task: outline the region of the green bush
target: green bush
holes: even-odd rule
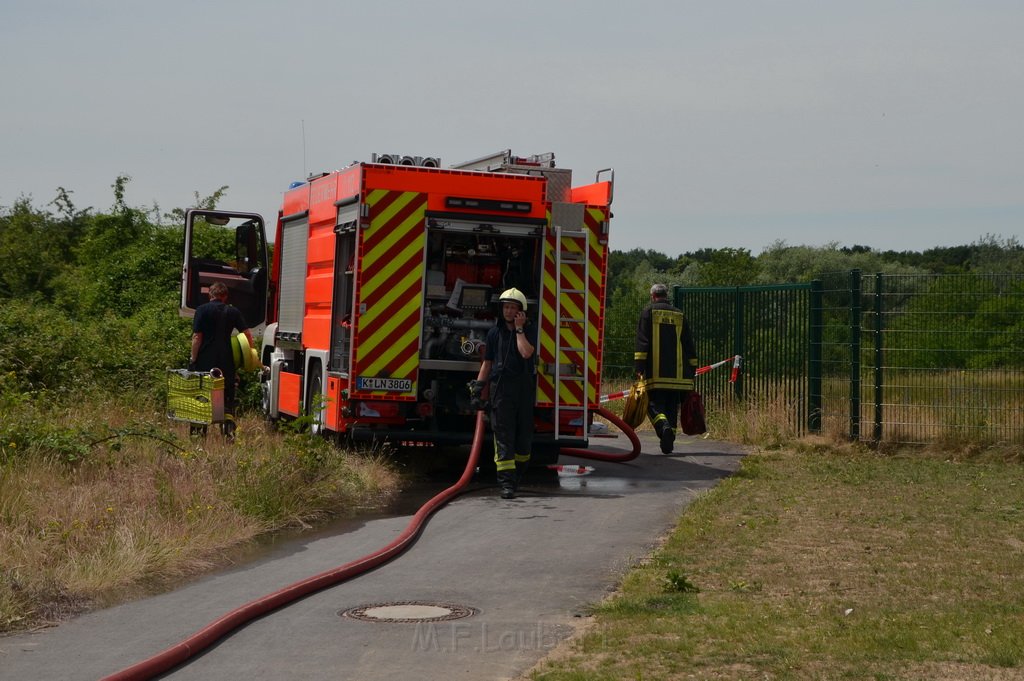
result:
[[[74,323],[64,314],[56,309],[25,300],[18,299],[5,302],[0,308],[0,365],[7,368],[7,382],[13,389],[29,393],[41,390],[56,390],[73,386],[74,381],[81,373],[77,368],[81,354],[78,345],[79,334]]]
[[[98,388],[108,393],[124,393],[162,383],[165,368],[183,366],[187,363],[190,331],[189,322],[179,317],[169,306],[154,306],[131,318],[122,318],[110,313],[85,321],[75,322],[57,308],[14,299],[0,308],[0,366],[9,367],[4,379],[7,389],[28,393],[44,392],[69,395]]]
[[[78,427],[69,428],[54,418],[54,410],[41,401],[33,402],[22,399],[9,400],[11,394],[4,390],[0,395],[0,406],[4,407],[0,413],[0,466],[8,465],[19,459],[42,456],[70,463],[80,461],[88,455],[91,443],[97,439],[91,431]]]

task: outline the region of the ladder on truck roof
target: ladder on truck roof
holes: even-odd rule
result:
[[[583,226],[582,211],[569,204],[570,213],[579,213],[578,220],[574,214],[569,220],[558,221],[557,209],[553,214],[554,222],[556,278],[554,396],[554,424],[556,441],[562,437],[562,410],[566,408],[566,396],[580,396],[579,406],[583,436],[587,438],[589,426],[589,364],[588,359],[589,329],[589,233]],[[577,411],[573,398],[571,409]]]

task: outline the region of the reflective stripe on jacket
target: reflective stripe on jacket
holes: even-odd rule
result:
[[[660,301],[647,306],[641,314],[637,331],[635,361],[645,363],[646,369],[644,373],[647,389],[693,390],[698,363],[693,338],[683,313],[669,303]]]

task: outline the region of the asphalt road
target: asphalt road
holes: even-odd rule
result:
[[[196,658],[160,677],[176,681],[287,680],[323,681],[395,679],[454,680],[510,679],[526,672],[585,621],[587,607],[610,593],[627,567],[647,555],[695,496],[735,470],[744,451],[737,445],[681,436],[674,455],[661,455],[653,437],[642,435],[643,455],[630,463],[618,464],[563,457],[561,464],[593,466],[591,473],[532,476],[518,499],[503,501],[487,480],[441,509],[431,518],[414,546],[391,562],[349,581],[311,595],[244,626]],[[234,608],[300,580],[347,563],[384,546],[405,529],[410,515],[360,521],[332,534],[319,533],[282,542],[257,560],[208,576],[170,592],[94,612],[40,632],[0,638],[0,680],[93,680],[109,675],[170,647]],[[629,451],[627,439],[592,439],[595,450]],[[449,621],[424,620],[423,615],[465,615]],[[355,618],[368,608],[373,620]]]

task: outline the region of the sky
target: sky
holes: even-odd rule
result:
[[[440,157],[443,167],[509,148],[518,155],[554,152],[558,166],[572,168],[574,184],[589,184],[600,170],[612,167],[615,179],[611,247],[652,249],[672,256],[704,248],[743,248],[756,255],[773,244],[867,246],[880,250],[913,250],[972,243],[989,235],[1024,240],[1024,7],[1019,0],[924,1],[670,0],[508,0],[327,1],[318,3],[116,0],[3,0],[0,11],[0,207],[27,196],[42,209],[65,187],[77,208],[110,209],[115,178],[128,174],[127,204],[167,212],[228,186],[221,208],[257,212],[272,220],[289,183],[383,153]]]

